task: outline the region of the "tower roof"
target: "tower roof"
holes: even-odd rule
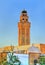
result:
[[[27,11],[25,10],[23,10],[22,13],[27,13]]]

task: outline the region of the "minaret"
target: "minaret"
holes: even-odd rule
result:
[[[30,21],[29,23],[28,18],[27,11],[23,10],[21,13],[20,17],[20,21],[18,23],[18,44],[19,46],[24,45],[29,45],[30,43]]]

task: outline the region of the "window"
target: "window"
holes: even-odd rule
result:
[[[24,17],[24,14],[23,15]]]
[[[21,19],[24,20],[24,19],[25,18]]]
[[[28,19],[25,20],[28,21]]]

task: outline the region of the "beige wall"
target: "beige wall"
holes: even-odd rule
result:
[[[29,53],[29,65],[34,65],[34,61],[36,58],[37,62],[40,55],[39,53]]]
[[[31,43],[30,45],[26,45],[18,46],[14,46],[15,49],[14,50],[18,49],[19,50],[28,50],[32,45]],[[45,54],[45,44],[38,44],[40,43],[36,44],[37,43],[33,44],[34,46],[39,48],[41,50],[42,54]],[[6,46],[8,47],[0,48],[0,52],[4,49],[6,51],[11,51],[11,46]]]

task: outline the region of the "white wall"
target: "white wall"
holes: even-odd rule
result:
[[[21,61],[21,65],[29,65],[28,62],[28,54],[15,54],[14,52],[14,55],[18,56],[19,60]],[[9,57],[7,60],[9,61]],[[9,53],[7,56],[8,58]]]

